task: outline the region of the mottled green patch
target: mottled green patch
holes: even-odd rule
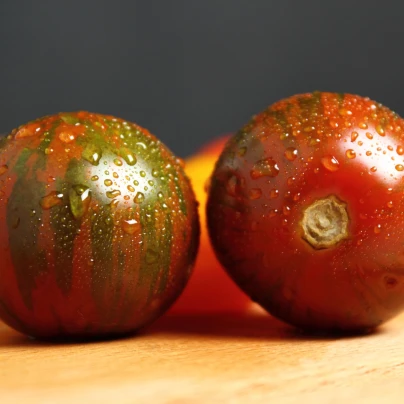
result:
[[[7,205],[7,221],[10,249],[11,256],[21,296],[25,304],[28,308],[32,309],[32,293],[36,286],[36,278],[47,269],[46,256],[43,251],[39,250],[37,245],[41,222],[40,220],[41,216],[40,207],[38,202],[45,193],[45,185],[36,180],[35,176],[27,176],[26,173],[20,171],[18,179],[14,186]],[[19,217],[19,224],[16,229],[15,222],[15,217]]]
[[[280,125],[285,133],[287,133],[290,129],[289,124],[287,119],[286,114],[283,110],[271,110],[271,108],[268,112],[268,116],[270,116],[274,118],[276,122]]]
[[[162,294],[167,287],[167,282],[168,282],[171,263],[171,258],[172,236],[172,222],[171,215],[168,213],[165,218],[164,225],[165,230],[162,234],[160,238],[160,244],[162,273],[158,292]],[[186,237],[186,233],[184,236]]]
[[[55,206],[51,211],[51,224],[54,234],[55,271],[57,283],[63,293],[68,294],[72,288],[73,271],[74,243],[81,225],[81,221],[77,219],[70,208],[69,195],[72,189],[70,180],[74,172],[77,172],[80,162],[74,159],[70,161],[64,178],[57,179],[57,188],[64,196],[63,201],[63,205]]]
[[[111,205],[103,206],[91,216],[91,241],[93,258],[92,275],[92,295],[99,308],[105,307],[106,302],[105,299],[107,295],[106,292],[110,288],[114,266],[113,247],[114,225]]]
[[[337,98],[339,106],[339,107],[343,107],[342,106],[344,102],[345,97],[345,93],[337,93],[336,96],[337,94]]]
[[[28,308],[32,308],[32,292],[36,285],[36,278],[47,269],[46,255],[44,251],[38,250],[37,242],[41,224],[41,215],[39,202],[45,195],[45,185],[37,180],[36,171],[45,169],[46,165],[46,155],[40,150],[24,148],[11,170],[17,174],[17,178],[7,204],[7,222],[11,256],[15,270],[17,281],[23,301]],[[27,165],[29,158],[36,158],[31,170]],[[14,226],[18,217],[18,226]]]
[[[66,113],[62,113],[61,112],[60,117],[63,121],[64,122],[70,125],[74,125],[80,122],[80,119],[74,114]]]

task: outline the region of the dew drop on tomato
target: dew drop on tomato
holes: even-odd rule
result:
[[[53,191],[41,199],[40,204],[42,208],[46,210],[50,209],[55,206],[60,205],[62,202],[63,195],[59,192],[55,191]]]
[[[356,156],[356,152],[352,149],[348,149],[346,152],[346,156],[350,159],[354,159]]]
[[[293,161],[297,158],[298,154],[298,150],[296,148],[292,147],[288,147],[285,151],[285,156],[289,161]]]
[[[351,133],[351,142],[355,142],[359,135],[358,132],[354,131]]]
[[[329,171],[333,172],[338,170],[340,165],[337,159],[333,156],[324,156],[321,160],[322,165]]]
[[[8,167],[7,165],[3,165],[1,166],[0,167],[0,175],[2,175],[8,171]]]

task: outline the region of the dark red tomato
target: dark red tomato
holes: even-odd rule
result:
[[[375,327],[399,313],[404,307],[404,122],[399,116],[380,104],[352,94],[315,93],[298,95],[278,102],[256,116],[230,141],[220,157],[213,174],[207,209],[208,224],[212,243],[220,260],[236,283],[254,300],[280,319],[303,328],[329,330],[361,330]]]
[[[146,130],[136,125],[117,118],[84,112],[64,113],[39,119],[13,131],[0,145],[0,317],[11,326],[24,333],[39,337],[98,336],[131,332],[152,321],[164,312],[180,294],[187,282],[196,255],[199,233],[197,207],[193,192],[179,160],[159,141]]]

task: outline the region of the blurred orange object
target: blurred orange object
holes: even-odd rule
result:
[[[207,195],[205,188],[208,182],[216,161],[230,135],[219,138],[211,142],[185,161],[185,171],[190,178],[198,201],[201,226],[201,233],[200,246],[193,274],[186,288],[170,311],[177,313],[230,312],[243,312],[252,306],[251,300],[235,285],[217,260],[211,247],[206,225],[205,214]]]

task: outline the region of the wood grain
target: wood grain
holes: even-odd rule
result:
[[[119,340],[85,343],[65,343],[53,344],[35,341],[18,334],[4,325],[0,325],[0,404],[39,403],[43,404],[68,403],[167,403],[171,404],[200,403],[340,403],[345,401],[373,403],[402,403],[404,399],[404,316],[399,317],[374,334],[361,336],[339,337],[312,336],[303,334],[266,315],[256,314],[244,315],[218,314],[191,316],[166,316],[138,335]]]

